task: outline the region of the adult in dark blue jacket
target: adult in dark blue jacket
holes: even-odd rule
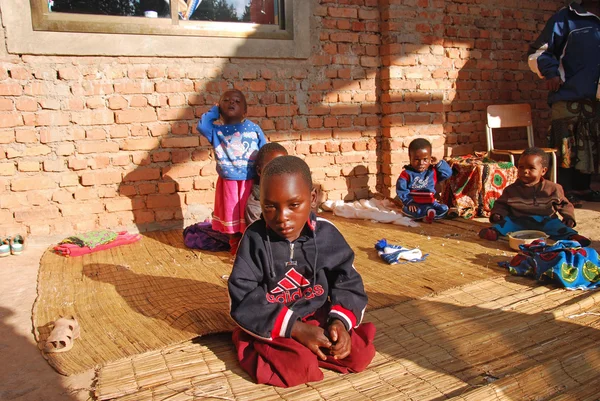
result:
[[[552,123],[549,139],[549,145],[559,149],[559,173],[558,180],[565,190],[567,197],[572,201],[577,202],[579,197],[593,201],[600,201],[600,194],[591,190],[591,174],[600,172],[600,107],[598,99],[600,95],[599,79],[600,75],[600,0],[585,0],[580,3],[574,2],[567,7],[561,9],[549,19],[538,39],[530,46],[529,57],[529,67],[542,78],[546,79],[549,90],[548,101],[552,109]]]
[[[438,161],[431,155],[432,149],[431,143],[425,139],[421,138],[417,138],[409,144],[409,152],[410,164],[405,166],[397,181],[396,186],[397,198],[403,203],[402,212],[415,219],[420,219],[425,218],[426,222],[431,223],[436,219],[445,217],[448,211],[448,205],[438,203],[435,199],[436,190],[435,188],[436,184],[449,178],[452,174],[452,169],[445,160]]]

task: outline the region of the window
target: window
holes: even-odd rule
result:
[[[6,40],[9,53],[20,54],[130,56],[201,57],[305,58],[310,57],[310,32],[311,2],[307,0],[75,0],[30,0],[31,7],[22,7],[20,1],[0,1],[0,10],[6,29]]]
[[[207,36],[243,37],[285,39],[289,37],[289,33],[285,28],[285,0],[93,0],[32,0],[33,30],[44,31],[72,32],[122,33],[137,34]]]

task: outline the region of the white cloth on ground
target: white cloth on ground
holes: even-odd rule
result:
[[[416,227],[420,225],[410,218],[403,215],[393,202],[388,199],[381,200],[373,198],[346,203],[341,200],[336,201],[330,200],[326,201],[321,204],[321,208],[326,211],[332,211],[334,215],[347,218],[370,220],[375,222],[388,223],[410,227]]]

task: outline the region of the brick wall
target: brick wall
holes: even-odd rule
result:
[[[388,194],[408,156],[405,148],[414,137],[424,136],[432,140],[437,157],[485,149],[485,107],[490,103],[527,102],[534,106],[537,138],[542,141],[549,117],[543,85],[526,67],[525,51],[560,2],[469,0],[313,0],[313,53],[308,60],[292,60],[111,57],[56,57],[6,54],[0,57],[0,236],[20,232],[36,235],[79,232],[99,228],[175,229],[209,216],[213,203],[216,174],[212,149],[194,128],[199,118],[227,87],[235,87],[247,94],[250,118],[261,125],[270,141],[277,141],[307,161],[321,190],[322,199],[358,199],[377,191]],[[525,138],[515,135],[511,141]]]

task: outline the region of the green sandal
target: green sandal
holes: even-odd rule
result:
[[[17,235],[11,239],[10,244],[10,251],[12,255],[20,255],[23,251],[25,247],[25,240],[24,236],[20,235]]]

